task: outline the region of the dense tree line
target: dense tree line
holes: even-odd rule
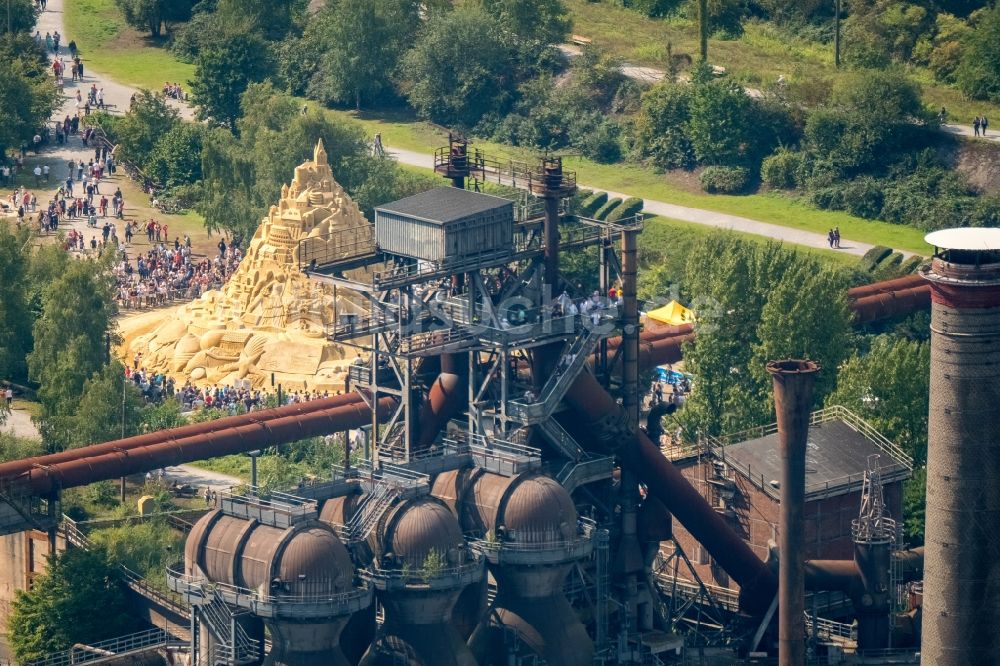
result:
[[[0,11],[0,88],[0,155],[6,155],[9,151],[32,145],[32,137],[44,124],[59,103],[59,96],[49,71],[43,45],[37,44],[30,34],[35,22],[34,4],[29,0],[11,0],[11,32],[6,32],[7,24],[3,11]]]

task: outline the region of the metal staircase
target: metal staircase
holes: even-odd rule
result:
[[[555,447],[562,455],[568,458],[572,461],[580,461],[585,455],[584,450],[566,430],[561,425],[555,418],[549,418],[539,423],[539,427],[542,433]]]
[[[376,526],[380,518],[391,505],[398,495],[397,489],[387,484],[376,484],[371,492],[366,495],[345,527],[351,541],[361,541],[367,539]]]
[[[235,612],[226,604],[218,590],[213,587],[206,589],[203,601],[195,606],[197,619],[204,623],[215,640],[211,653],[209,666],[224,664],[228,666],[237,666],[258,661],[260,650],[259,641],[252,639],[238,621],[238,617],[249,611]]]
[[[563,358],[570,356],[572,360],[568,365],[563,365],[560,358],[560,365],[550,376],[542,388],[537,401],[527,402],[523,400],[510,401],[507,413],[513,418],[526,425],[533,425],[549,419],[580,372],[584,370],[587,361],[603,336],[598,330],[600,326],[584,327],[584,333],[573,340],[569,347],[564,353]]]
[[[611,478],[614,471],[614,458],[607,456],[588,456],[577,460],[570,460],[556,475],[557,480],[571,493],[580,486],[600,480]]]

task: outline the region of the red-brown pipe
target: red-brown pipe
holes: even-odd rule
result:
[[[355,392],[264,410],[168,429],[46,455],[32,457],[0,464],[0,478],[13,477],[37,466],[47,466],[63,462],[146,446],[168,440],[203,434],[238,426],[288,416],[301,415],[360,402],[362,397]]]
[[[852,303],[853,317],[855,323],[865,323],[910,314],[919,310],[929,309],[931,301],[930,286],[925,284],[920,286],[894,291],[879,293],[860,298]]]
[[[864,297],[882,293],[907,289],[925,284],[923,278],[917,274],[912,274],[903,277],[869,284],[851,288],[847,291],[849,299],[856,300]]]
[[[371,422],[371,411],[364,403],[358,402],[329,409],[265,420],[259,420],[213,432],[174,439],[126,450],[101,454],[30,469],[16,480],[25,482],[34,494],[45,495],[57,489],[64,489],[213,457],[245,452],[255,449],[360,427]],[[381,398],[378,407],[381,416],[388,416],[395,404],[394,398]]]
[[[576,411],[588,419],[596,441],[610,450],[617,450],[623,465],[635,471],[649,489],[685,527],[712,555],[719,564],[741,587],[741,605],[750,612],[759,613],[765,612],[776,590],[775,576],[739,536],[662,454],[658,447],[643,432],[630,429],[621,409],[590,373],[585,372],[580,374],[565,397]]]

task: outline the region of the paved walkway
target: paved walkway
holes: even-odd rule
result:
[[[207,487],[216,492],[228,490],[235,486],[239,486],[245,483],[242,479],[221,473],[188,465],[165,467],[164,480],[169,483],[176,480],[179,486],[189,485],[201,489]]]
[[[14,407],[6,416],[6,419],[0,427],[0,432],[12,434],[17,437],[29,439],[40,440],[41,436],[37,427],[31,419],[30,414],[25,410],[17,407],[17,402]]]

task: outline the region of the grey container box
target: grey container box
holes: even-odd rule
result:
[[[442,187],[422,193],[376,208],[375,225],[376,241],[380,250],[391,254],[444,264],[458,262],[479,256],[500,254],[512,251],[513,241],[514,209],[512,200],[450,187]]]

